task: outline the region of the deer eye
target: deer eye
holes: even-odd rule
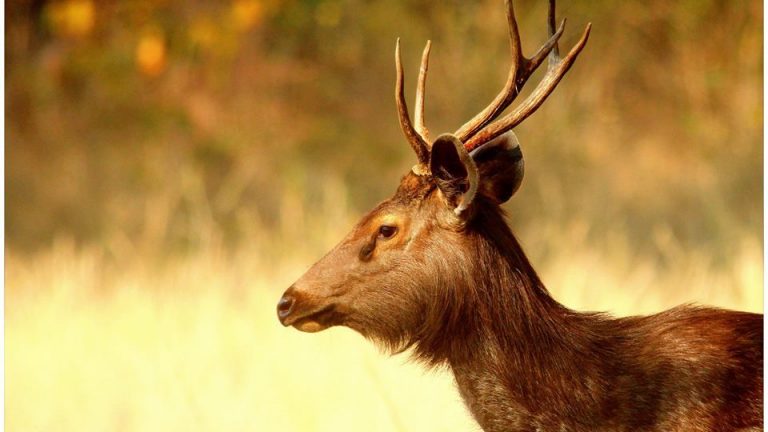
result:
[[[382,238],[387,239],[392,237],[396,234],[397,230],[397,227],[388,225],[382,225],[379,229],[379,236]]]

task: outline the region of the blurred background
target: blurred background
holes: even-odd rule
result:
[[[388,197],[416,159],[400,132],[393,99],[395,38],[401,37],[409,102],[412,98],[421,51],[428,38],[433,44],[425,114],[432,132],[453,131],[490,102],[503,85],[510,62],[502,0],[287,0],[179,1],[7,0],[6,5],[6,287],[5,428],[11,431],[191,430],[328,431],[478,430],[464,409],[447,372],[424,372],[402,355],[388,359],[351,330],[335,328],[313,336],[280,327],[273,310],[279,295],[376,203]],[[526,156],[526,177],[519,193],[506,206],[512,227],[555,298],[578,310],[607,310],[620,315],[655,312],[686,301],[762,312],[763,23],[761,1],[638,1],[561,1],[557,15],[569,19],[560,49],[569,49],[589,21],[594,28],[585,51],[545,105],[516,130]],[[531,54],[546,38],[546,1],[515,1],[525,52]]]

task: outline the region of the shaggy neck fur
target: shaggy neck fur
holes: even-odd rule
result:
[[[477,213],[464,233],[458,235],[469,248],[439,249],[433,253],[443,258],[432,277],[438,289],[427,291],[428,298],[423,299],[426,319],[411,341],[418,359],[433,365],[475,357],[477,347],[493,345],[505,354],[521,354],[531,352],[531,341],[545,342],[549,345],[570,344],[572,337],[565,338],[564,330],[582,322],[586,317],[562,306],[551,297],[523,252],[521,247],[508,227],[500,208],[488,203],[479,203]]]
[[[602,386],[599,372],[604,342],[602,334],[608,334],[605,316],[573,312],[554,300],[543,285],[506,223],[502,212],[496,205],[480,203],[472,222],[462,234],[469,244],[471,253],[458,255],[447,250],[441,251],[447,257],[434,277],[439,282],[437,294],[426,300],[425,320],[412,342],[414,358],[430,366],[449,366],[455,374],[462,394],[471,408],[474,400],[482,400],[481,409],[492,409],[493,403],[487,399],[496,397],[507,405],[513,399],[518,406],[515,412],[533,416],[539,410],[558,405],[562,407],[561,414],[578,416],[579,408],[569,408],[569,403],[585,398],[584,402],[590,406],[588,385]],[[569,399],[562,395],[577,396]]]

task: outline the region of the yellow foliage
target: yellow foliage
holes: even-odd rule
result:
[[[84,37],[92,32],[95,22],[95,6],[91,0],[69,0],[58,3],[51,3],[47,11],[48,18],[55,33],[71,37]]]
[[[263,6],[258,0],[237,0],[232,3],[231,12],[232,23],[237,30],[244,31],[248,30],[256,26],[261,22],[263,15]]]
[[[189,27],[188,34],[190,41],[195,45],[205,49],[210,49],[214,48],[217,42],[217,29],[214,23],[210,20],[204,17],[201,17],[194,20]]]
[[[320,4],[317,9],[315,15],[315,20],[320,26],[332,28],[338,26],[342,17],[342,6],[340,2],[334,1],[328,1]]]

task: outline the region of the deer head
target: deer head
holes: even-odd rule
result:
[[[535,111],[552,92],[586,44],[590,30],[589,24],[580,39],[565,57],[559,57],[558,41],[563,32],[565,20],[555,29],[555,1],[550,0],[548,19],[549,38],[531,58],[524,58],[511,0],[506,5],[512,63],[505,86],[492,103],[454,133],[441,135],[433,140],[424,123],[424,95],[431,43],[425,46],[417,84],[415,121],[412,125],[404,97],[404,83],[399,41],[396,46],[396,103],[401,127],[418,160],[417,164],[404,176],[394,196],[369,212],[337,246],[315,264],[284,293],[276,308],[280,323],[308,332],[316,332],[335,325],[345,325],[397,351],[413,346],[423,351],[437,350],[434,340],[436,329],[449,329],[456,335],[469,321],[493,319],[471,311],[473,299],[491,296],[477,282],[493,273],[492,260],[508,260],[515,252],[499,243],[508,231],[499,206],[511,198],[521,184],[524,168],[520,145],[511,130]],[[530,96],[505,116],[496,120],[515,99],[531,75],[547,57],[548,71]],[[520,266],[526,260],[521,256],[512,257]]]

